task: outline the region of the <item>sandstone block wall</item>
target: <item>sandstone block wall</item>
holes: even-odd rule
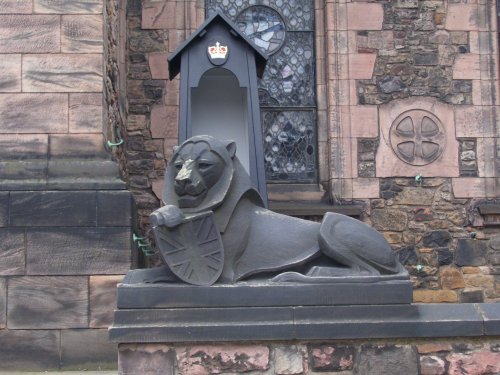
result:
[[[132,197],[120,177],[118,165],[112,161],[104,146],[103,127],[103,0],[63,1],[9,1],[0,1],[0,68],[0,243],[0,370],[93,369],[116,366],[116,347],[107,342],[107,328],[112,319],[116,285],[131,266]]]

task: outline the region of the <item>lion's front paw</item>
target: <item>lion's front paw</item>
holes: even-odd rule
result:
[[[153,212],[150,216],[150,223],[152,227],[155,227],[163,225],[172,228],[177,226],[182,223],[185,217],[184,213],[177,207],[173,205],[166,205]]]

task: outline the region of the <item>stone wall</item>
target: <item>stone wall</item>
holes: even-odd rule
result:
[[[454,197],[451,179],[437,178],[424,178],[419,183],[413,178],[385,178],[380,181],[381,198],[371,200],[365,219],[382,233],[398,254],[400,260],[410,272],[415,289],[414,294],[414,302],[469,302],[498,301],[500,296],[498,252],[498,231],[497,227],[485,228],[477,207],[485,200],[473,200]]]
[[[319,374],[363,375],[386,374],[430,375],[459,374],[490,374],[500,372],[500,342],[496,340],[487,340],[481,341],[463,338],[454,340],[414,341],[402,340],[393,342],[383,341],[343,341],[339,342],[234,344],[187,345],[143,344],[121,344],[119,348],[120,354],[119,370],[123,374],[151,374],[206,375],[215,373],[280,375]]]
[[[30,0],[9,0],[0,2],[0,31],[2,38],[0,45],[0,141],[0,370],[95,369],[102,367],[115,367],[116,347],[107,342],[107,326],[111,324],[116,285],[131,266],[132,198],[120,176],[118,167],[104,148],[103,125],[103,2],[99,0],[66,1]]]
[[[362,207],[362,219],[382,231],[411,273],[415,288],[415,300],[425,302],[498,301],[500,287],[498,255],[488,244],[498,231],[498,226],[484,226],[485,218],[478,207],[486,203],[494,210],[497,204],[499,163],[497,147],[498,131],[498,61],[496,3],[491,0],[479,3],[450,0],[422,1],[328,1],[316,0],[316,61],[320,185],[317,189],[271,186],[269,196],[271,203],[301,200],[314,204],[319,203],[325,191],[330,203]],[[147,1],[129,1],[128,101],[130,114],[127,123],[125,153],[130,187],[138,199],[140,227],[144,234],[149,230],[147,215],[158,206],[161,195],[163,169],[177,140],[178,78],[168,82],[166,58],[187,35],[203,21],[203,2]],[[421,147],[417,138],[421,133],[426,129],[427,144]]]

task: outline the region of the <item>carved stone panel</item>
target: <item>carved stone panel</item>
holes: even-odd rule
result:
[[[432,98],[423,97],[397,100],[381,106],[379,110],[380,128],[380,143],[376,156],[376,177],[406,176],[413,177],[419,174],[424,177],[458,177],[459,173],[458,158],[459,146],[455,134],[455,117],[453,107]]]
[[[415,109],[403,113],[396,118],[391,127],[390,134],[391,147],[398,158],[408,164],[419,166],[430,164],[440,157],[446,145],[446,139],[445,132],[440,120],[434,115],[427,111],[419,109]]]

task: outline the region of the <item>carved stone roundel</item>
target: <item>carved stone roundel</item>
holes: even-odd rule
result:
[[[398,116],[393,123],[390,129],[390,141],[392,149],[399,159],[408,164],[418,166],[428,165],[438,159],[442,154],[446,145],[446,137],[442,123],[435,115],[425,110],[415,109],[403,113]]]

